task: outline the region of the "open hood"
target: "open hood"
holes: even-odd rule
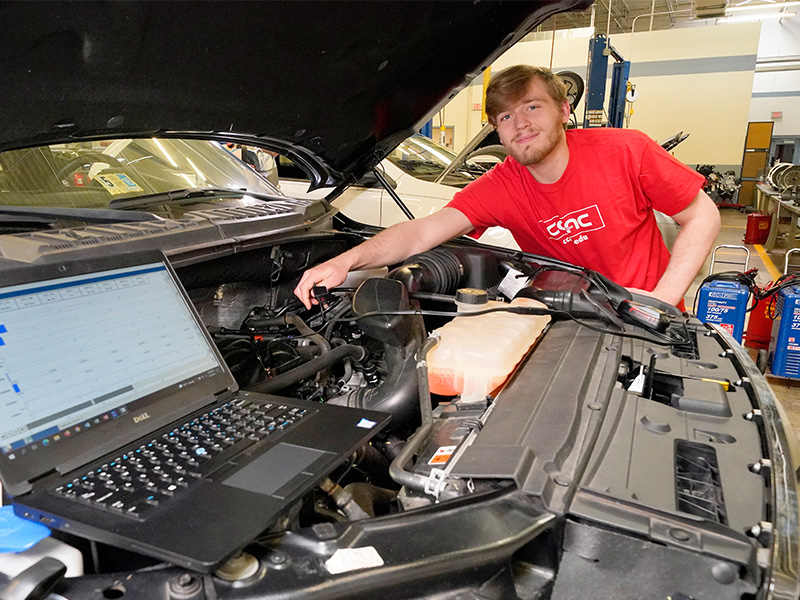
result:
[[[487,1],[457,2],[90,2],[4,3],[0,17],[7,26],[0,42],[0,81],[4,90],[0,116],[0,151],[46,143],[105,137],[171,135],[235,140],[279,149],[312,171],[312,188],[356,180],[429,118],[514,43],[550,14],[589,7],[589,0]]]

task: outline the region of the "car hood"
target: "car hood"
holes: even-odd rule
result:
[[[5,3],[0,10],[3,22],[10,24],[0,42],[0,81],[4,90],[0,119],[0,151],[46,143],[107,137],[173,135],[234,140],[275,148],[304,164],[312,174],[312,188],[355,181],[476,77],[504,51],[550,14],[589,7],[589,0],[544,0],[529,2],[476,1],[462,2],[93,2]]]

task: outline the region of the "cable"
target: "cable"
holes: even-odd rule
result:
[[[767,299],[772,297],[780,291],[785,288],[797,285],[797,277],[795,273],[787,273],[782,275],[775,280],[774,284],[770,283],[762,290],[756,285],[755,280],[758,270],[754,268],[743,273],[731,271],[718,273],[707,276],[701,283],[695,295],[693,306],[693,311],[696,315],[699,295],[700,290],[704,284],[710,281],[730,281],[738,283],[746,287],[753,299],[753,303],[745,312],[751,312],[756,308],[761,300]]]
[[[623,331],[613,330],[592,325],[578,318],[572,316],[569,312],[544,308],[511,306],[491,308],[479,311],[462,312],[422,310],[382,310],[363,313],[350,317],[339,317],[334,321],[355,321],[376,316],[387,315],[391,316],[398,315],[426,316],[471,317],[497,312],[507,312],[515,314],[532,315],[542,315],[563,316],[586,328],[600,333],[653,343],[658,345],[675,346],[685,345],[692,342],[687,338],[677,340],[653,333],[653,337],[640,335]]]
[[[755,282],[755,278],[759,270],[754,268],[744,273],[732,271],[721,272],[709,275],[701,282],[697,289],[693,303],[693,312],[697,314],[697,306],[700,290],[705,283],[712,281],[730,281],[738,283],[742,285],[748,289],[749,293],[754,299],[753,305],[745,311],[748,312],[752,311],[758,303],[760,291]]]
[[[783,289],[793,286],[797,284],[797,277],[795,273],[782,274],[778,279],[775,280],[774,285],[768,284],[764,289],[760,291],[757,297],[757,300],[765,299],[773,296]]]
[[[513,307],[509,306],[466,312],[419,310],[375,311],[359,314],[352,317],[336,317],[327,321],[329,326],[340,321],[356,321],[374,316],[384,315],[437,316],[451,317],[462,316],[478,316],[494,312],[509,312],[519,314],[561,316],[572,320],[582,326],[601,333],[635,339],[660,345],[675,346],[685,345],[692,342],[688,338],[677,340],[654,332],[650,332],[654,337],[644,336],[623,331],[616,331],[590,325],[566,311],[527,307]],[[523,269],[523,274],[531,278],[541,273],[549,271],[561,271],[570,273],[578,276],[597,288],[613,306],[613,299],[608,287],[602,277],[592,277],[595,272],[569,265],[543,265],[537,264],[535,269]],[[435,298],[429,299],[444,300],[443,295],[435,294]],[[598,307],[600,306],[595,300],[590,298],[591,303]],[[620,323],[614,323],[618,328]]]

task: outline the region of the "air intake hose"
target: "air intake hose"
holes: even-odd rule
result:
[[[416,319],[407,343],[402,347],[386,346],[385,358],[388,374],[385,380],[376,388],[360,388],[352,393],[347,399],[347,405],[390,413],[393,417],[386,431],[416,422],[419,418],[418,401],[418,387],[415,356],[424,339],[424,331]]]
[[[411,257],[401,266],[388,273],[388,277],[402,282],[410,293],[420,292],[441,293],[439,294],[452,293],[458,288],[464,272],[463,265],[457,256],[445,249],[439,248]]]

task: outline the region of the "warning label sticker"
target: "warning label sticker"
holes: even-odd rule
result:
[[[455,444],[451,446],[443,446],[439,447],[431,458],[428,462],[429,465],[441,465],[447,463],[447,462],[455,451],[456,447]]]

